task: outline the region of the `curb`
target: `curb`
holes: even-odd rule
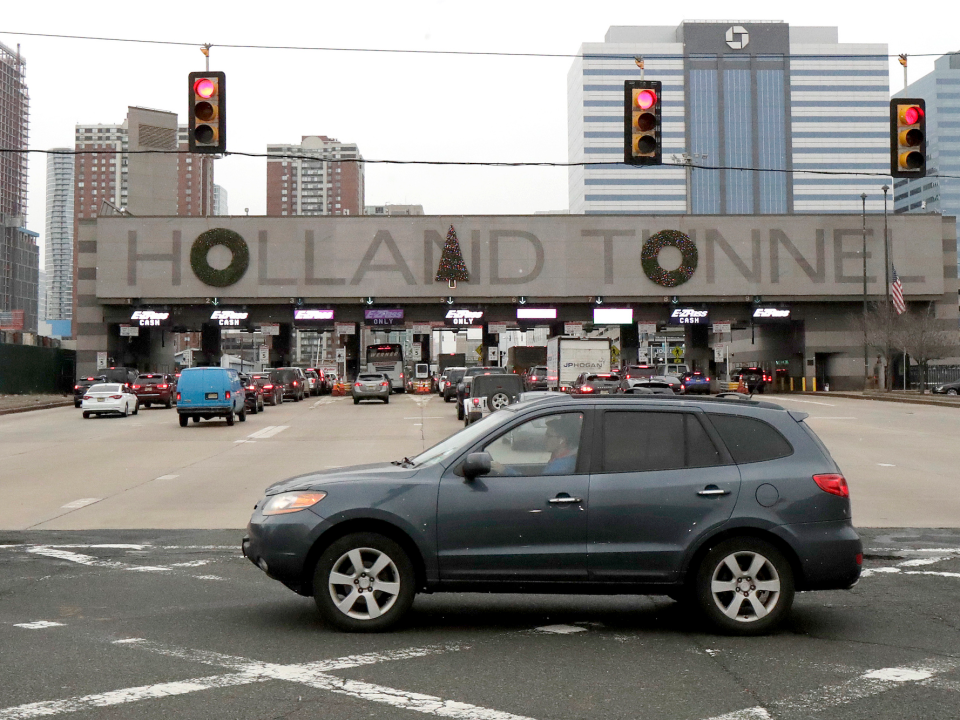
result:
[[[12,408],[0,409],[0,416],[4,415],[27,412],[37,410],[74,406],[74,400],[67,400],[57,402],[40,404],[29,406],[16,407]]]
[[[918,396],[914,398],[893,396],[877,395],[849,394],[841,392],[802,392],[793,394],[821,397],[830,396],[849,399],[900,403],[908,404],[929,405],[943,407],[960,408],[960,402],[935,399],[936,398],[925,396]]]

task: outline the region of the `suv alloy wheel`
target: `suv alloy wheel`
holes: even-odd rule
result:
[[[740,537],[722,541],[709,551],[698,568],[696,578],[696,598],[708,621],[719,630],[740,635],[755,635],[767,632],[780,623],[787,615],[794,599],[793,571],[789,563],[774,545],[758,538]]]
[[[333,625],[343,630],[357,632],[381,631],[395,624],[413,603],[415,588],[415,575],[412,563],[403,549],[391,539],[375,533],[354,533],[334,541],[322,554],[315,571],[313,587],[315,601],[322,616]]]

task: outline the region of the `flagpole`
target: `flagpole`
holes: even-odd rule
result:
[[[881,187],[884,195],[884,248],[885,270],[885,289],[886,305],[889,306],[891,300],[890,293],[890,277],[889,270],[890,264],[889,260],[888,239],[887,201],[887,195],[889,188],[886,184]]]
[[[865,203],[867,196],[864,192],[860,197],[862,201],[862,251],[863,273],[863,324],[864,328],[863,345],[864,385],[864,390],[868,390],[868,380],[869,376],[868,365],[867,315],[867,278],[866,255],[866,226]]]

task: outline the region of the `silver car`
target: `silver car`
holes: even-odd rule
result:
[[[354,404],[359,404],[360,400],[375,399],[381,400],[385,403],[389,403],[391,391],[391,384],[390,379],[385,373],[360,373],[352,387],[352,395]]]

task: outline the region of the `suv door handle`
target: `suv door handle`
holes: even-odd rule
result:
[[[730,494],[730,492],[726,490],[721,489],[716,486],[711,485],[702,490],[697,493],[700,496],[718,496]]]
[[[582,499],[577,497],[564,496],[560,497],[559,496],[549,500],[550,503],[558,504],[573,503],[578,503],[582,502]]]

